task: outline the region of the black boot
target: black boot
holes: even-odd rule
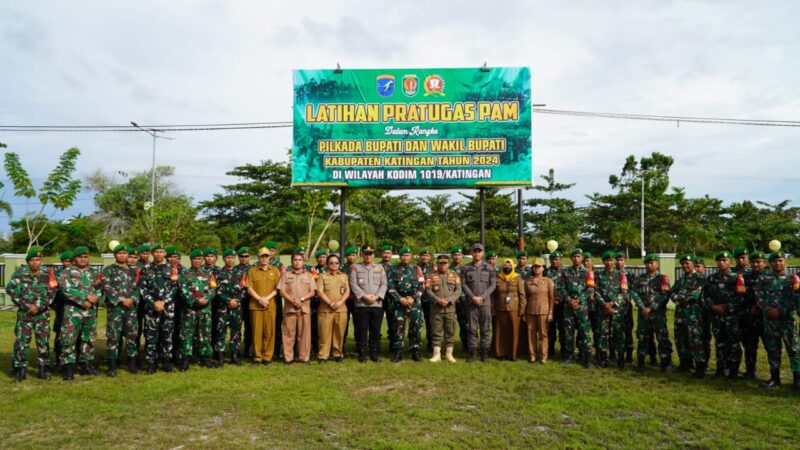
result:
[[[481,362],[485,363],[488,362],[489,358],[489,350],[487,349],[481,349],[481,355],[480,353]]]
[[[723,366],[718,366],[716,369],[716,370],[715,374],[713,378],[715,379],[719,379],[725,377],[725,370]]]
[[[562,361],[561,360],[561,364],[572,364],[575,362],[572,354],[570,353],[571,354],[566,354]]]
[[[213,369],[215,369],[219,367],[209,358],[204,356],[200,358],[201,365],[206,368]]]
[[[412,360],[416,362],[419,362],[421,359],[420,353],[418,349],[414,349],[416,350],[412,350],[411,354],[412,356]]]
[[[591,366],[591,352],[587,350],[587,351],[583,353],[581,359],[580,357],[581,363],[585,368],[590,368]]]
[[[661,368],[661,372],[668,372],[675,368],[674,367],[672,363],[671,357],[664,357],[666,358],[662,358],[660,368]]]
[[[632,364],[634,362],[633,359],[633,349],[628,349],[626,353],[626,357],[625,361]]]
[[[620,371],[624,370],[625,368],[626,358],[624,358],[621,354],[618,358],[617,362],[617,366]]]
[[[653,366],[657,366],[658,364],[657,355],[655,351],[651,349],[651,350],[649,353],[650,361],[650,365]]]
[[[800,373],[798,372],[793,372],[793,384],[792,386],[794,390],[800,390]]]
[[[365,353],[363,352],[359,352],[357,358],[359,363],[366,363],[367,359],[367,357]]]
[[[780,369],[770,369],[771,378],[767,381],[761,384],[760,386],[766,388],[777,388],[781,386],[780,375]]]
[[[151,362],[148,362],[148,366],[146,372],[149,375],[156,373],[157,369],[157,365],[155,361]]]
[[[756,370],[755,365],[747,364],[746,365],[746,371],[742,378],[746,380],[752,380],[756,379]]]
[[[394,351],[391,358],[391,362],[393,363],[397,363],[402,360],[402,354],[400,350],[396,350],[398,351]]]
[[[168,357],[163,359],[162,364],[162,370],[165,372],[169,373],[173,371],[173,367],[171,362],[169,358]]]
[[[218,367],[222,367],[224,364],[224,357],[222,352],[214,352],[214,359]]]
[[[178,363],[177,365],[178,371],[182,372],[186,372],[188,370],[189,364],[189,363],[188,359],[181,359]]]
[[[14,381],[19,382],[24,381],[26,378],[26,368],[24,367],[20,367],[15,369],[15,374]]]
[[[477,359],[477,349],[470,349],[469,354],[467,359],[467,363],[472,363],[476,361]]]
[[[91,363],[86,362],[80,364],[79,374],[82,375],[95,376],[99,374],[96,370]]]
[[[73,364],[66,364],[62,366],[63,372],[63,380],[67,381],[72,380],[74,379]]]
[[[370,359],[372,362],[376,362],[376,363],[380,361],[380,350],[378,349],[372,349],[370,353]]]
[[[608,367],[607,366],[606,352],[602,351],[597,351],[596,356],[596,363],[597,367],[602,368]]]
[[[738,380],[739,376],[738,369],[738,364],[729,368],[728,378],[727,376],[728,381],[734,381]]]
[[[696,369],[694,375],[693,373],[693,378],[697,379],[701,379],[704,378],[706,370],[707,364],[708,363],[702,362],[696,364]]]
[[[231,363],[238,366],[242,366],[243,364],[239,357],[238,352],[234,352],[231,357]]]
[[[139,371],[138,362],[135,358],[132,358],[128,360],[128,362],[127,369],[129,373],[134,374],[138,374]]]
[[[615,349],[611,348],[609,351],[609,355],[608,356],[610,360],[612,360],[616,359],[616,353]]]
[[[686,359],[682,358],[680,358],[679,366],[678,367],[676,371],[680,373],[686,372],[689,371],[688,365]]]
[[[38,374],[38,378],[39,378],[43,380],[50,380],[51,378],[50,374],[48,372],[48,367],[44,365],[40,366],[39,365]]]
[[[116,377],[117,373],[117,361],[115,360],[109,360],[108,363],[108,368],[107,375],[110,377]]]
[[[645,370],[645,357],[643,356],[638,356],[637,359],[637,371],[642,372],[646,371]]]

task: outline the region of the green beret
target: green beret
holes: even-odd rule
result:
[[[494,251],[488,251],[485,256],[486,256],[487,259],[492,257],[496,257],[497,255],[498,254]]]
[[[573,248],[570,253],[570,256],[581,255],[582,257],[583,251],[581,248],[576,248]]]
[[[418,255],[429,254],[429,250],[428,252],[427,248],[424,247],[419,249]]]
[[[155,252],[153,251],[164,249],[162,245],[160,244],[151,244],[153,245],[149,246],[149,251],[151,252]]]
[[[74,258],[88,254],[89,252],[88,248],[85,246],[79,246],[72,250],[72,258]]]
[[[615,259],[626,258],[626,254],[625,253],[620,251],[615,253]]]
[[[652,253],[650,253],[646,255],[644,259],[644,262],[648,262],[653,261],[658,262],[660,261],[660,257],[658,254]]]
[[[771,262],[777,259],[781,258],[785,258],[785,254],[782,250],[777,250],[769,255],[769,262]]]
[[[265,245],[266,248],[271,249],[275,249],[277,248],[277,244],[275,241],[269,240]]]
[[[73,256],[71,251],[64,251],[59,255],[59,259],[60,261],[71,260]]]
[[[381,252],[386,251],[392,251],[393,249],[391,245],[384,245],[380,247],[380,250]]]
[[[685,255],[680,256],[679,261],[680,263],[687,262],[695,262],[695,259],[693,255],[689,254],[683,254]]]
[[[33,247],[27,252],[26,257],[26,262],[33,258],[38,257],[43,257],[42,248],[40,247]]]
[[[748,255],[747,248],[745,247],[738,247],[734,249],[733,254],[734,258],[745,255]]]
[[[591,259],[593,257],[591,253],[587,251],[583,253],[583,257],[586,259]]]
[[[602,254],[602,260],[604,261],[612,259],[615,259],[615,253],[612,251],[607,251]]]
[[[549,254],[549,258],[552,259],[556,258],[563,257],[563,254],[559,251],[554,251]]]
[[[249,254],[250,252],[250,251],[249,247],[245,246],[238,248],[237,255],[240,256],[241,256],[245,254]]]
[[[451,255],[457,253],[463,253],[463,248],[460,246],[455,246],[450,249]]]
[[[328,253],[327,249],[320,249],[315,253],[315,257],[317,257],[317,258]]]
[[[178,256],[179,254],[177,247],[173,246],[167,246],[165,250],[166,250],[166,256]]]
[[[129,254],[135,255],[139,253],[138,252],[137,248],[129,244],[128,249]]]
[[[696,264],[700,264],[705,265],[705,261],[704,260],[702,257],[694,257],[694,261]]]
[[[193,249],[190,253],[190,255],[189,255],[191,259],[198,258],[200,258],[204,256],[204,254],[203,250],[199,249]]]
[[[217,253],[217,250],[213,247],[209,247],[203,250],[203,256],[215,255],[216,257]]]
[[[119,244],[112,250],[114,254],[115,254],[122,251],[128,251],[128,246],[125,244]]]
[[[147,244],[143,244],[139,246],[138,249],[137,253],[148,252],[152,251],[151,250],[149,245]]]
[[[231,248],[225,248],[223,252],[223,257],[231,256],[235,256],[236,255],[235,251]]]
[[[304,247],[298,245],[298,246],[295,247],[294,252],[295,254],[300,253],[304,253],[305,251]]]
[[[351,246],[346,248],[344,254],[345,257],[350,255],[353,254],[357,254],[358,252],[357,248],[355,246]]]
[[[762,260],[767,259],[765,253],[761,251],[756,250],[749,254],[749,258],[752,260],[757,260],[761,259]]]
[[[527,255],[525,251],[517,251],[516,250],[515,255],[517,258],[522,257],[527,257]]]
[[[412,253],[412,251],[410,247],[406,246],[402,247],[398,250],[398,255],[401,255],[407,253]]]
[[[723,250],[716,253],[715,258],[715,260],[719,260],[725,258],[731,258],[731,252],[727,250]]]

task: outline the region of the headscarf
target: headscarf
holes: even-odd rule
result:
[[[515,265],[511,258],[507,258],[503,260],[503,264],[500,267],[500,271],[498,276],[505,281],[511,281],[520,275],[515,271]],[[507,263],[511,265],[511,272],[507,274],[503,271]]]

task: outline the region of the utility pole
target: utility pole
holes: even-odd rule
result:
[[[149,207],[152,227],[154,224],[154,212],[155,202],[156,180],[155,172],[156,144],[157,139],[174,140],[174,138],[160,136],[156,133],[163,133],[163,131],[151,128],[147,129],[140,126],[135,122],[131,121],[131,125],[140,130],[152,136],[153,139],[152,148],[151,177],[151,199]]]
[[[641,199],[640,218],[641,230],[640,228],[641,250],[641,255],[643,259],[646,255],[645,248],[645,199],[644,195],[645,189],[645,176],[646,172],[643,170],[641,170]]]

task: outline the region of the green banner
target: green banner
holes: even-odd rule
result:
[[[530,186],[532,181],[531,114],[530,69],[524,66],[503,68],[331,70],[294,70],[294,92],[292,185],[305,187],[394,188],[433,188]]]

